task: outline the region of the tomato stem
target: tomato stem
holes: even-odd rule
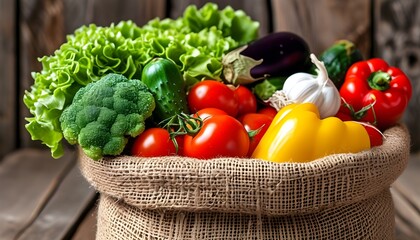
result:
[[[194,117],[184,113],[181,113],[164,120],[157,125],[159,125],[168,130],[168,131],[173,142],[176,136],[184,135],[188,134],[189,135],[196,135],[200,130],[203,124],[203,120],[202,119],[198,117]]]
[[[366,116],[368,110],[372,109],[372,113],[374,118],[374,122],[370,124],[376,125],[377,123],[376,114],[374,109],[374,105],[376,102],[376,100],[373,102],[365,106],[361,109],[357,111],[348,103],[342,97],[343,105],[348,109],[349,109],[352,119],[359,121]]]
[[[203,124],[203,120],[199,117],[195,117],[188,115],[184,113],[182,113],[178,115],[179,123],[182,128],[185,132],[185,134],[192,135],[196,135],[200,130]]]

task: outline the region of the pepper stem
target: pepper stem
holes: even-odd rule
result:
[[[370,88],[381,91],[385,91],[385,90],[389,89],[391,80],[392,80],[391,77],[388,73],[382,71],[378,71],[372,73],[367,80],[370,87]]]

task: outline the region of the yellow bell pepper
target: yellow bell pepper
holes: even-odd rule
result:
[[[253,158],[262,159],[274,162],[308,162],[331,154],[342,153],[354,153],[370,149],[370,142],[368,134],[364,127],[359,123],[352,121],[343,121],[336,117],[329,117],[321,120],[317,106],[311,103],[302,103],[300,104],[290,104],[283,108],[278,112],[261,140],[252,155]]]

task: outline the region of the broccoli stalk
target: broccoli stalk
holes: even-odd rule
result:
[[[71,144],[79,144],[86,155],[95,160],[101,159],[104,155],[118,155],[122,153],[128,141],[128,136],[135,137],[145,130],[145,120],[150,117],[155,107],[155,101],[147,86],[139,80],[129,80],[121,74],[108,74],[97,81],[93,82],[82,88],[76,93],[72,103],[64,110],[59,119],[61,124],[64,138]]]

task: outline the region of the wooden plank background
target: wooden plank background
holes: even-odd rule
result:
[[[16,122],[17,120],[17,104],[16,100],[17,88],[16,90],[17,78],[15,69],[16,57],[16,52],[15,50],[17,43],[16,35],[17,31],[15,31],[16,27],[15,7],[13,1],[5,0],[0,0],[0,78],[0,158],[16,148],[17,126]]]
[[[372,5],[371,1],[340,1],[322,0],[314,1],[302,0],[286,1],[273,1],[274,29],[277,31],[292,31],[302,36],[309,43],[311,50],[315,53],[319,53],[327,48],[337,40],[342,39],[348,39],[355,43],[357,47],[361,49],[362,53],[366,57],[370,56],[371,42],[371,30],[372,26],[371,17],[371,11]]]

